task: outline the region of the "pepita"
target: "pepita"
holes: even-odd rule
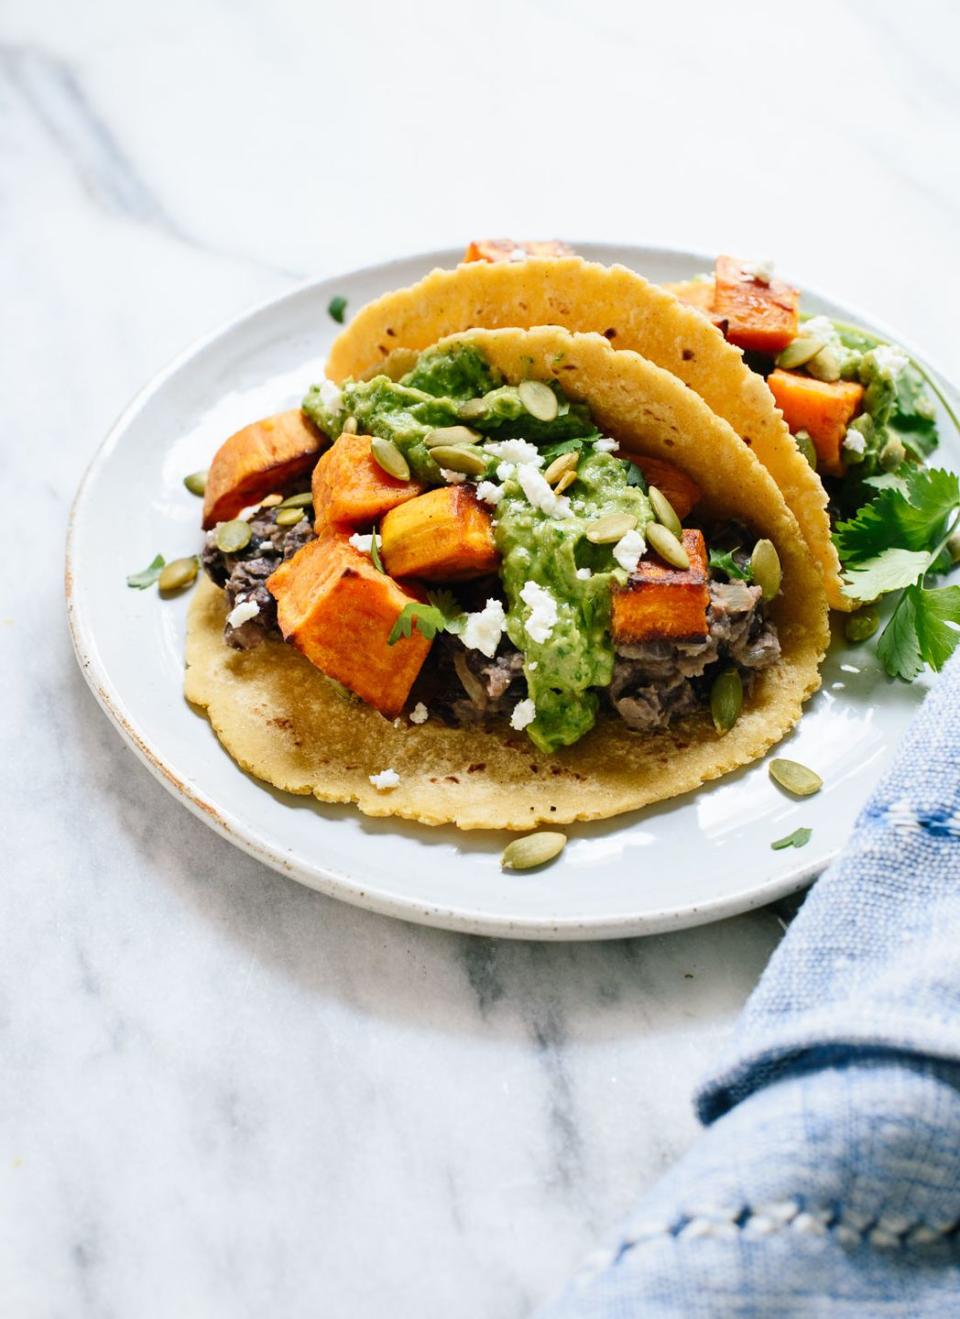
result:
[[[675,568],[686,571],[690,566],[689,555],[680,540],[669,530],[658,523],[649,523],[645,529],[645,535],[648,543],[662,559]]]
[[[576,469],[579,461],[579,455],[576,451],[572,450],[558,456],[547,468],[544,473],[544,477],[549,485],[554,485],[565,474]]]
[[[303,507],[290,507],[280,508],[276,514],[275,521],[277,526],[286,527],[294,526],[306,516]]]
[[[348,434],[356,434],[358,431],[358,422],[355,416],[351,415],[346,417],[343,423],[341,433]]]
[[[380,437],[374,437],[371,443],[371,452],[372,456],[379,466],[389,475],[399,480],[408,480],[410,476],[410,470],[406,459],[400,450],[393,442]]]
[[[217,548],[226,554],[237,553],[246,547],[251,539],[251,530],[248,522],[239,518],[218,524],[215,530],[214,537]]]
[[[553,391],[544,382],[533,380],[525,380],[518,385],[518,392],[521,403],[528,413],[537,419],[547,423],[555,419],[558,413],[558,400]]]
[[[840,379],[841,369],[841,361],[838,351],[833,345],[827,344],[814,356],[809,359],[805,365],[809,374],[820,381],[831,383]]]
[[[773,543],[767,539],[760,539],[755,543],[750,560],[750,567],[754,583],[761,586],[763,600],[771,600],[779,593],[782,579],[782,570],[779,555]]]
[[[478,420],[486,417],[489,407],[484,398],[474,398],[461,403],[458,409],[458,415],[465,420]]]
[[[906,460],[906,452],[905,447],[900,439],[894,436],[885,443],[879,454],[879,462],[882,469],[887,472],[896,470]]]
[[[847,616],[844,623],[844,634],[847,640],[854,643],[865,641],[875,633],[879,625],[879,615],[876,609],[872,607],[867,607]]]
[[[190,556],[172,561],[164,567],[158,579],[159,590],[163,593],[170,593],[180,590],[189,585],[197,578],[199,563],[197,556]]]
[[[280,508],[304,507],[313,503],[312,491],[303,491],[283,499],[279,504]]]
[[[557,495],[562,494],[576,481],[578,474],[576,470],[567,470],[561,477],[554,488]]]
[[[668,498],[656,486],[650,485],[648,489],[648,495],[655,516],[658,522],[678,538],[682,535],[682,525],[678,516]]]
[[[277,507],[283,503],[283,496],[278,493],[272,493],[265,497],[261,502],[261,507],[266,508]]]
[[[741,676],[738,669],[732,667],[722,671],[713,682],[710,695],[710,707],[714,725],[718,733],[724,734],[733,726],[741,713],[743,701],[743,686]]]
[[[814,771],[799,763],[789,759],[779,758],[771,761],[769,765],[769,775],[778,785],[795,796],[804,797],[812,795],[819,791],[823,784],[822,778]]]
[[[951,562],[955,564],[960,562],[960,530],[956,530],[950,535],[946,543],[946,549],[951,558]]]
[[[812,337],[801,337],[793,340],[777,357],[776,362],[777,367],[784,369],[792,369],[806,364],[822,350],[824,346],[823,341]]]
[[[474,444],[481,439],[478,433],[465,426],[454,425],[452,426],[436,428],[428,432],[424,439],[425,446],[431,449],[438,446],[449,447]]]
[[[430,451],[431,456],[440,468],[478,477],[486,472],[489,461],[488,457],[481,449],[465,446],[435,446]]]
[[[613,513],[596,520],[588,526],[585,533],[587,540],[594,544],[612,544],[618,542],[625,534],[636,526],[637,517],[626,513]]]
[[[567,839],[565,835],[558,832],[543,831],[522,836],[509,843],[501,855],[501,865],[502,869],[524,870],[546,864],[560,854],[566,845]]]
[[[183,479],[183,483],[187,490],[193,494],[202,497],[205,493],[208,471],[204,470],[192,473]]]
[[[809,433],[805,430],[799,430],[794,436],[797,446],[801,453],[806,459],[811,468],[815,471],[817,470],[817,454],[815,446]]]

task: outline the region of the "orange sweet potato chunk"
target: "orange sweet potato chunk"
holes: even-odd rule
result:
[[[428,581],[456,581],[485,575],[495,571],[499,563],[490,516],[469,488],[462,484],[434,489],[395,508],[386,514],[381,525],[381,551],[384,564],[392,576],[421,578]]]
[[[413,627],[409,639],[402,636],[391,646],[388,637],[403,608],[420,597],[373,567],[369,558],[352,547],[344,534],[329,531],[304,546],[272,574],[266,584],[278,603],[278,621],[284,637],[325,674],[339,681],[390,719],[399,714],[432,644]]]
[[[204,499],[203,528],[234,518],[241,509],[255,503],[291,480],[309,471],[328,439],[297,408],[253,423],[231,436],[220,446],[209,468]]]
[[[742,348],[773,354],[779,352],[796,336],[798,323],[799,290],[774,277],[767,282],[757,279],[752,272],[750,263],[728,256],[719,256],[716,261],[712,312],[715,318],[726,322],[726,338]]]
[[[418,482],[397,480],[385,472],[374,460],[371,453],[371,436],[342,434],[315,466],[312,487],[318,532],[324,524],[368,525],[378,520],[389,510],[421,493],[425,487]]]
[[[767,378],[767,382],[791,432],[805,429],[810,435],[817,453],[818,469],[830,475],[841,476],[844,470],[841,448],[843,438],[849,423],[861,408],[864,390],[860,383],[847,381],[825,382],[797,373],[776,369]]]
[[[659,488],[668,499],[681,520],[685,519],[701,498],[701,488],[684,472],[672,464],[662,459],[640,455],[630,455],[631,460],[640,468],[648,483]]]
[[[683,543],[690,560],[690,568],[680,571],[666,564],[654,553],[647,553],[625,587],[615,589],[612,598],[612,634],[615,642],[633,644],[657,640],[695,640],[705,638],[708,632],[707,611],[709,600],[707,553],[703,535],[699,530],[684,529]]]
[[[560,240],[526,241],[519,242],[509,239],[472,240],[467,248],[463,259],[464,263],[476,261],[496,262],[521,259],[518,254],[522,253],[527,257],[562,257],[575,255],[574,250],[568,245]]]

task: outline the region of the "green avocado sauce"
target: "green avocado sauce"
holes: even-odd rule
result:
[[[613,513],[630,513],[640,534],[654,518],[638,468],[594,447],[600,436],[586,405],[568,400],[557,385],[550,384],[558,399],[557,417],[546,422],[526,412],[516,388],[499,380],[479,351],[469,344],[424,351],[413,369],[396,382],[384,374],[368,381],[346,382],[342,388],[342,409],[335,413],[324,404],[319,386],[312,389],[303,404],[305,412],[333,439],[340,434],[346,416],[355,416],[359,431],[391,440],[404,454],[415,477],[434,486],[445,482],[423,440],[432,428],[466,424],[479,435],[477,443],[520,438],[536,445],[544,459],[541,471],[559,454],[575,449],[581,454],[576,478],[559,507],[546,512],[528,499],[516,474],[501,466],[510,457],[490,453],[487,476],[494,480],[501,469],[503,498],[491,509],[501,561],[500,574],[507,602],[506,632],[524,656],[524,673],[536,713],[525,732],[544,753],[574,743],[593,726],[599,705],[595,688],[610,684],[615,653],[610,633],[611,590],[614,582],[625,583],[627,574],[615,561],[612,544],[594,545],[585,536],[590,524]],[[460,416],[463,403],[483,398],[483,415]],[[549,593],[549,600],[532,592],[531,583]],[[546,604],[547,622],[540,616]]]

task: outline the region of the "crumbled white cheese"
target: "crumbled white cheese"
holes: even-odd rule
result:
[[[505,627],[505,614],[502,603],[495,599],[488,599],[483,610],[473,613],[468,613],[461,634],[461,640],[466,648],[478,650],[490,659],[494,656]]]
[[[419,725],[425,723],[429,717],[429,711],[423,702],[418,702],[410,713],[409,717],[411,723]]]
[[[441,467],[440,472],[446,483],[454,485],[464,483],[467,479],[466,474],[449,469],[445,469]]]
[[[852,427],[847,429],[843,439],[842,448],[849,453],[862,456],[865,452],[866,446],[866,439],[862,431]]]
[[[900,349],[892,345],[881,345],[873,350],[874,361],[881,372],[888,373],[891,379],[895,380],[900,373],[907,367],[909,359]]]
[[[576,570],[576,577],[580,580],[588,580],[592,577],[592,573],[591,569],[585,567]]]
[[[361,552],[370,555],[371,549],[373,538],[373,533],[368,534],[354,533],[349,538],[348,543]]]
[[[518,546],[512,550],[512,557],[519,559],[528,560],[531,558],[530,551],[524,546]]]
[[[519,465],[531,465],[538,468],[543,465],[543,458],[536,446],[528,441],[516,438],[499,441],[490,441],[483,446],[485,451],[502,460]]]
[[[510,720],[511,727],[519,731],[525,728],[534,721],[536,714],[535,703],[530,697],[521,701],[514,707]]]
[[[557,495],[541,473],[531,465],[524,465],[517,468],[517,479],[529,502],[548,516],[556,518],[564,518],[570,515],[570,501],[567,496]]]
[[[400,782],[400,777],[398,773],[391,768],[384,769],[384,771],[368,776],[371,784],[379,791],[388,791],[398,786]]]
[[[744,262],[742,266],[743,272],[760,284],[769,285],[773,277],[774,263],[770,258],[754,262]]]
[[[492,506],[498,505],[503,497],[504,492],[502,486],[496,484],[490,481],[484,480],[477,485],[476,493],[478,498],[482,501]]]
[[[594,448],[596,452],[607,453],[612,452],[618,449],[619,445],[617,441],[609,437],[601,437],[594,442]]]
[[[254,516],[262,506],[258,503],[253,505],[242,508],[236,515],[236,519],[247,522],[251,521]]]
[[[538,661],[530,661],[526,664],[526,668],[530,671],[535,671],[538,667]]]
[[[805,339],[810,338],[816,339],[826,344],[839,340],[839,335],[832,321],[824,315],[819,315],[802,322],[798,331],[798,336]]]
[[[338,414],[342,409],[342,394],[340,388],[332,381],[324,377],[320,380],[319,387],[320,400],[324,408],[332,414]]]
[[[229,626],[236,628],[260,614],[260,606],[253,600],[244,600],[237,603],[227,616],[227,622]]]
[[[548,639],[557,621],[558,616],[557,603],[550,591],[529,579],[520,592],[521,599],[530,607],[530,613],[524,624],[525,629],[532,642],[543,643]]]
[[[523,261],[527,259],[527,253],[524,248],[516,247],[511,250],[507,259],[512,262]]]
[[[626,533],[613,547],[613,555],[618,564],[628,573],[632,573],[636,571],[639,561],[645,550],[645,539],[640,531],[633,529]]]
[[[505,482],[513,478],[516,470],[516,464],[505,462],[500,462],[496,469],[496,475],[501,482]]]
[[[275,548],[272,541],[268,540],[264,540],[258,543],[258,548],[260,552],[273,552]]]

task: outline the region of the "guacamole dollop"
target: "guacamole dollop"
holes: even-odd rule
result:
[[[568,399],[556,383],[550,385],[557,398],[557,415],[549,421],[533,416],[523,405],[517,387],[502,381],[472,344],[425,351],[411,370],[396,382],[386,375],[343,384],[337,405],[331,406],[330,391],[315,386],[304,401],[304,411],[333,439],[341,433],[346,416],[354,416],[360,431],[392,441],[402,451],[416,479],[438,486],[446,480],[423,440],[433,428],[467,424],[477,434],[476,446],[488,459],[478,492],[490,505],[506,604],[506,633],[524,657],[524,672],[535,717],[521,725],[538,748],[547,752],[574,743],[595,724],[599,701],[595,689],[610,684],[615,651],[610,633],[611,592],[615,583],[625,584],[631,559],[643,550],[643,532],[654,517],[639,468],[611,454],[612,443],[600,434],[586,405]],[[627,514],[634,521],[628,545],[594,544],[585,535],[592,523],[613,514]],[[543,471],[559,454],[578,451],[577,479],[566,494],[557,496],[543,479]]]

